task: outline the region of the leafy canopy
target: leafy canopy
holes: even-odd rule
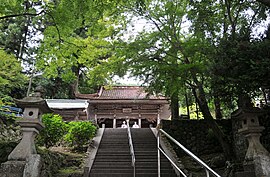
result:
[[[24,82],[25,84],[26,79],[25,75],[22,74],[22,68],[20,63],[12,54],[8,54],[2,49],[0,49],[0,97],[2,97],[5,95],[10,95],[12,92],[20,89],[23,88]]]

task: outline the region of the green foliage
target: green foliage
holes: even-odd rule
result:
[[[88,145],[90,140],[95,136],[96,128],[91,122],[82,121],[76,122],[78,121],[74,121],[67,123],[63,122],[61,117],[58,115],[49,114],[46,114],[42,116],[42,121],[45,126],[45,127],[40,133],[37,138],[37,144],[43,146],[43,145],[47,148],[57,145],[62,140],[68,144],[69,146],[73,146],[77,149],[83,149],[84,146]]]
[[[66,158],[64,154],[58,152],[52,151],[48,150],[50,149],[43,148],[39,148],[38,146],[37,150],[38,154],[40,154],[42,158],[44,163],[43,174],[48,177],[53,177],[57,175],[54,175],[58,172],[62,165],[63,167],[65,160],[65,158]]]
[[[48,79],[57,79],[63,83],[62,85],[72,85],[68,87],[71,92],[85,91],[81,89],[80,85],[89,85],[94,87],[106,84],[111,78],[115,68],[114,64],[117,58],[113,57],[113,36],[115,36],[117,32],[117,22],[116,18],[120,11],[115,8],[119,4],[113,1],[93,1],[89,0],[83,1],[79,0],[75,1],[63,0],[56,3],[50,3],[50,13],[48,13],[47,20],[51,22],[46,24],[43,42],[39,49],[38,56],[37,68],[42,72],[44,77]]]
[[[47,148],[48,148],[57,144],[63,137],[67,130],[67,126],[66,126],[65,122],[62,121],[62,117],[58,115],[48,114],[44,114],[42,117],[42,121],[45,126],[45,128],[41,130],[41,131],[37,138],[37,144],[42,145],[43,145]]]
[[[70,85],[66,82],[65,82],[60,78],[59,77],[53,78],[45,78],[42,76],[38,77],[33,78],[32,88],[34,88],[37,86],[43,86],[41,87],[45,88],[45,94],[46,98],[50,98],[55,99],[59,98],[61,99],[70,98]]]
[[[0,109],[0,126],[2,123],[8,126],[11,125],[17,125],[15,121],[19,119],[18,117],[17,117],[13,114],[6,114],[2,113],[2,109]],[[1,126],[0,131],[0,132],[2,131]]]
[[[96,126],[94,126],[91,122],[83,121],[71,121],[73,122],[69,122],[68,125],[69,129],[67,134],[66,134],[64,139],[76,148],[80,148],[84,146],[89,144],[90,141],[94,136],[96,132]]]
[[[10,95],[12,92],[23,88],[23,86],[26,80],[26,78],[22,73],[22,68],[19,61],[12,55],[7,54],[4,50],[0,49],[0,98],[2,98],[6,96],[6,95]]]
[[[76,152],[72,151],[72,149],[65,147],[60,147],[52,150],[44,148],[38,147],[37,150],[38,154],[40,154],[42,158],[43,162],[42,174],[45,176],[49,177],[68,176],[83,176],[84,159],[85,153]],[[71,172],[68,174],[63,172],[67,172],[67,171]]]
[[[265,39],[262,41],[254,41],[250,42],[239,39],[238,41],[222,41],[219,48],[218,53],[222,55],[215,59],[212,66],[212,71],[211,69],[213,75],[212,80],[212,84],[216,86],[216,90],[224,101],[228,102],[232,102],[233,99],[244,93],[251,95],[256,96],[260,88],[269,87],[270,83],[269,82],[270,63],[269,62],[270,57],[269,50],[269,39]]]
[[[198,110],[198,117],[197,114],[196,105],[194,102],[193,104],[189,106],[190,115],[190,119],[202,119],[203,117],[202,112]],[[180,107],[180,111],[181,113],[186,115],[187,113],[187,108],[185,107]]]

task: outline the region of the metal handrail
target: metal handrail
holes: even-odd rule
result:
[[[136,170],[135,161],[136,163],[134,148],[133,146],[131,133],[129,123],[127,123],[128,140],[129,140],[130,153],[131,155],[132,161],[131,165],[133,166],[133,176],[135,177],[136,173],[136,172],[135,168]]]
[[[167,133],[164,130],[160,129],[158,131],[158,135],[157,139],[158,143],[158,153],[162,152],[163,154],[166,152],[162,151],[162,150],[159,145],[160,139],[160,133],[162,133],[173,142],[177,145],[187,154],[191,157],[197,162],[205,169],[206,175],[208,177],[210,177],[210,173],[215,176],[218,177],[222,177],[218,174],[207,165],[200,159],[190,151],[181,144]],[[172,161],[167,155],[165,155],[174,166],[176,166]],[[159,169],[158,172],[160,173],[160,156],[158,160],[159,165]],[[181,173],[181,170],[178,168],[176,168],[182,175],[186,177],[186,175]],[[160,177],[160,174],[158,176]]]
[[[163,153],[163,154],[170,162],[180,173],[182,176],[187,177],[187,175],[185,175],[185,174],[172,160],[160,147],[158,147],[159,151]]]

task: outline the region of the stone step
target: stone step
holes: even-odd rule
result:
[[[109,169],[95,169],[97,168],[91,169],[91,173],[104,173],[108,174],[117,173],[121,173],[132,174],[133,172],[133,168],[130,167],[130,169],[125,168]]]
[[[93,177],[134,177],[133,174],[132,172],[132,174],[128,173],[112,173],[108,175],[107,173],[91,173],[90,176]]]
[[[131,161],[127,162],[126,162],[121,161],[123,162],[108,161],[106,162],[102,161],[96,161],[94,165],[92,166],[95,167],[113,167],[111,168],[116,167],[114,168],[119,167],[130,167],[131,165]],[[158,165],[157,163],[147,162],[137,162],[135,164],[137,169],[138,168],[142,168],[140,169],[149,168],[156,168],[156,170]],[[163,169],[167,168],[171,168],[171,165],[168,163],[161,163],[161,168]]]
[[[105,173],[109,174],[114,173],[124,173],[128,174],[129,173],[133,173],[133,167],[128,168],[130,169],[126,168],[120,168],[108,169],[96,168],[91,170],[92,173]],[[140,169],[136,168],[136,173],[157,173],[157,169],[147,169],[149,168],[144,169]],[[161,172],[164,173],[173,173],[173,170],[171,169],[161,169]]]
[[[95,173],[91,174],[91,177],[130,177],[134,177],[133,174],[117,173],[109,174],[111,175],[107,176],[109,175],[105,173],[100,173],[96,174]],[[136,173],[136,177],[156,177],[158,176],[157,173]],[[175,174],[171,173],[161,173],[161,177],[178,177]]]
[[[101,160],[98,156],[98,158],[96,158],[94,162],[128,162],[126,163],[131,162],[131,158],[129,159],[102,159],[101,157]]]

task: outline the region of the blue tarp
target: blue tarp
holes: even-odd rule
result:
[[[9,106],[0,106],[0,112],[6,114],[13,114],[20,117],[22,116],[22,109],[20,108]]]

